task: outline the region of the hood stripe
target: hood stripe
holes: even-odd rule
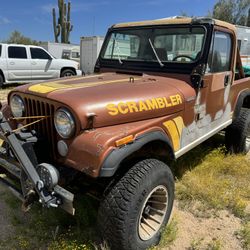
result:
[[[103,85],[107,84],[118,83],[122,83],[127,81],[129,82],[128,78],[124,78],[126,79],[123,79],[108,81],[89,82],[85,83],[67,84],[61,84],[61,81],[58,82],[42,83],[30,86],[28,89],[28,90],[33,92],[45,94],[55,91],[65,89],[70,89],[85,88],[90,87]],[[135,81],[141,80],[141,78],[134,78],[134,82]],[[70,79],[66,80],[69,81],[69,80]]]

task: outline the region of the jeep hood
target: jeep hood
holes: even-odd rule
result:
[[[62,107],[67,107],[76,117],[83,129],[87,127],[92,118],[94,127],[101,127],[142,120],[169,115],[183,110],[187,99],[194,96],[194,90],[186,81],[167,77],[146,75],[140,76],[112,73],[103,73],[105,74],[93,75],[84,77],[68,78],[60,79],[53,81],[24,85],[17,88],[13,92],[19,91],[30,95],[42,97],[61,104]]]

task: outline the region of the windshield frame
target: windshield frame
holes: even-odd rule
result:
[[[196,66],[205,60],[206,62],[207,52],[207,46],[208,48],[210,43],[211,37],[212,27],[213,25],[205,23],[206,24],[194,24],[190,24],[158,25],[126,27],[119,28],[115,28],[111,27],[107,33],[101,50],[96,64],[97,72],[101,68],[110,68],[120,70],[145,71],[155,71],[172,72],[176,72],[177,70],[182,71],[188,72]],[[197,60],[187,63],[180,62],[176,61],[163,61],[164,65],[162,68],[157,60],[153,61],[134,60],[122,60],[124,64],[120,64],[117,59],[104,58],[104,54],[108,45],[112,33],[121,31],[122,32],[126,30],[133,30],[148,29],[152,31],[156,29],[177,28],[196,28],[196,27],[204,29],[204,38],[201,50],[201,55]]]

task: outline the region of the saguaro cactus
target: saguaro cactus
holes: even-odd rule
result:
[[[247,24],[246,24],[249,28],[250,26],[250,6],[248,10]]]
[[[59,40],[58,39],[61,34],[61,43],[70,43],[69,39],[70,35],[70,33],[73,29],[73,25],[71,25],[70,15],[71,9],[71,4],[69,1],[68,4],[64,3],[64,0],[58,0],[58,4],[59,12],[58,22],[56,22],[56,11],[54,7],[52,11],[53,20],[54,34],[55,38],[55,42],[59,42]]]

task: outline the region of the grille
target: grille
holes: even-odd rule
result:
[[[55,109],[54,106],[45,102],[26,97],[24,98],[26,109],[26,116],[49,116],[49,117],[41,121],[30,126],[31,129],[36,131],[39,137],[43,138],[45,140],[46,146],[48,146],[47,150],[49,151],[51,157],[55,156],[55,149],[56,133],[54,128],[53,119]],[[27,123],[29,123],[35,121],[35,119],[27,119]]]

